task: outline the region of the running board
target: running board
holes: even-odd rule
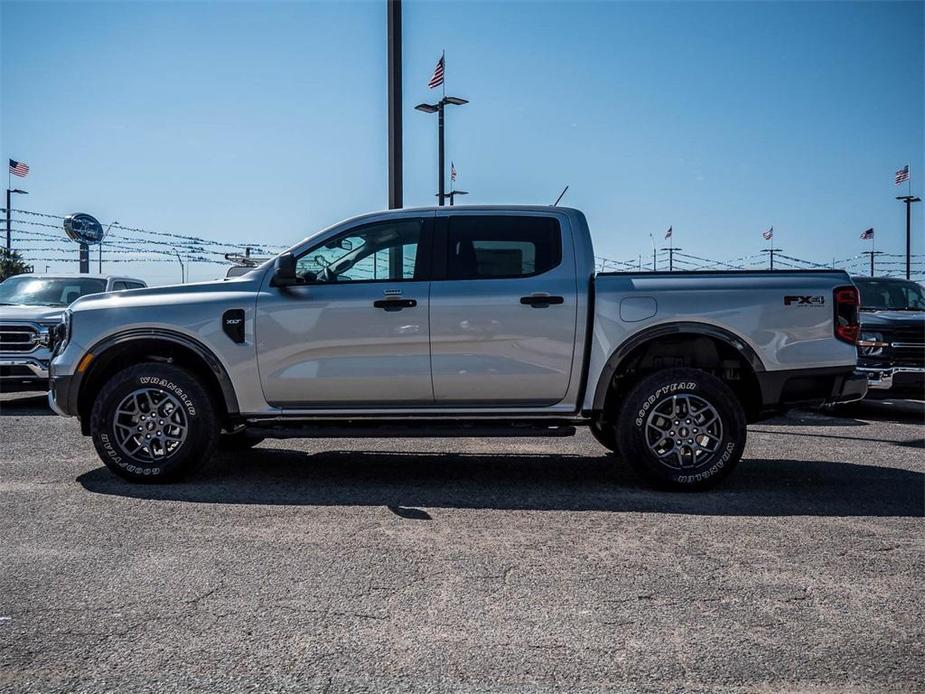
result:
[[[286,423],[275,420],[248,420],[245,425],[248,431],[266,438],[442,438],[469,437],[566,437],[575,435],[576,429],[572,423],[556,422],[495,422],[477,421],[469,423],[441,420],[416,420],[412,421],[390,420],[380,421],[358,420],[347,421],[341,420],[330,421],[320,420]]]

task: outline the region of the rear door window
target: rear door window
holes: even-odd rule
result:
[[[561,232],[558,222],[550,217],[534,217],[465,215],[450,218],[447,248],[447,277],[454,280],[475,279],[493,279],[527,277],[542,274],[559,265],[562,257]]]

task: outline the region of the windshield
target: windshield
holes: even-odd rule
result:
[[[105,279],[83,278],[45,278],[20,276],[8,278],[0,284],[0,305],[61,306],[67,306],[78,298],[87,294],[105,292],[106,284]]]
[[[925,311],[925,292],[919,284],[907,280],[878,278],[870,279],[859,279],[854,280],[860,292],[862,310],[902,310]]]

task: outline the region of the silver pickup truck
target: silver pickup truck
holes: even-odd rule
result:
[[[222,281],[148,289],[82,299],[72,305],[56,335],[49,401],[58,414],[76,416],[107,467],[132,482],[155,482],[179,478],[210,457],[215,445],[250,446],[267,437],[456,436],[568,436],[580,425],[656,485],[696,490],[716,483],[735,467],[746,443],[746,423],[795,405],[856,400],[866,393],[866,378],[855,373],[859,294],[844,272],[595,273],[591,236],[583,213],[567,208],[506,206],[410,209],[365,215],[326,228],[243,276]]]

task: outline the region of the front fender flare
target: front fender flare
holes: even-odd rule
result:
[[[230,416],[239,414],[239,407],[232,381],[223,364],[209,348],[194,338],[184,334],[168,330],[155,328],[137,328],[116,333],[96,342],[87,352],[94,354],[94,363],[101,359],[110,349],[130,342],[153,339],[172,343],[190,350],[203,360],[219,385],[226,410]],[[93,367],[85,374],[75,373],[72,391],[75,412],[80,389],[85,376],[89,376],[93,371]]]

